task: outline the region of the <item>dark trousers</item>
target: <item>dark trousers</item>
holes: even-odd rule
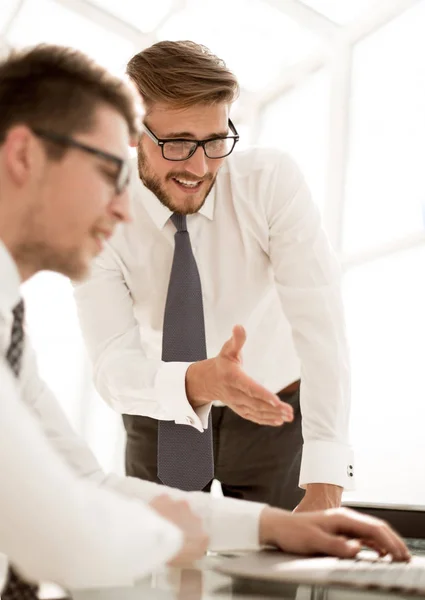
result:
[[[298,487],[302,448],[301,419],[299,400],[299,389],[292,393],[279,393],[280,398],[294,407],[294,421],[281,427],[261,426],[240,417],[227,407],[212,407],[215,473],[215,478],[220,481],[225,496],[267,503],[274,506],[292,510],[303,497],[304,491]],[[128,475],[155,482],[161,483],[157,476],[157,443],[158,421],[147,417],[122,415],[127,434],[126,455],[126,471]],[[211,483],[204,490],[209,491]]]

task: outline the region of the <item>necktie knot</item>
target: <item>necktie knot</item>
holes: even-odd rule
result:
[[[178,213],[172,213],[174,214],[170,217],[177,230],[177,232],[187,231],[187,226],[186,215]]]

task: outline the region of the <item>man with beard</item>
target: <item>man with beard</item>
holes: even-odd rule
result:
[[[126,70],[140,92],[146,111],[143,133],[138,149],[138,172],[134,168],[132,184],[134,222],[108,242],[106,249],[94,264],[90,279],[75,290],[83,332],[94,365],[95,383],[100,394],[123,418],[127,434],[126,457],[127,474],[185,489],[209,490],[214,475],[221,483],[224,495],[264,502],[287,509],[310,510],[339,506],[343,489],[353,487],[353,456],[348,440],[349,402],[349,367],[341,298],[339,267],[320,224],[320,218],[300,172],[289,157],[275,150],[255,148],[231,154],[240,137],[228,113],[238,93],[238,83],[225,64],[206,48],[191,42],[160,42],[132,57]]]

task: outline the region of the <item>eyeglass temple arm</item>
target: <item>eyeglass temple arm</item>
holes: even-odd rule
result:
[[[149,129],[145,124],[142,125],[143,129],[146,133],[156,144],[161,145],[160,141]]]
[[[233,123],[229,117],[228,122],[228,124],[231,131],[235,137],[239,140],[239,135]]]

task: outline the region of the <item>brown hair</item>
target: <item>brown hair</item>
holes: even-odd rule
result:
[[[4,139],[9,128],[18,124],[24,124],[32,128],[46,128],[55,132],[68,135],[78,132],[89,131],[94,125],[95,112],[100,103],[104,103],[117,110],[124,118],[128,126],[131,138],[138,135],[140,126],[140,114],[138,110],[137,94],[122,80],[112,75],[81,52],[67,47],[43,44],[20,52],[12,52],[10,56],[0,63],[0,144]],[[46,149],[52,158],[60,158],[66,150],[46,142]]]
[[[161,41],[147,48],[134,56],[127,65],[127,73],[135,84],[141,96],[148,111],[154,103],[165,103],[177,108],[185,108],[198,104],[231,103],[238,97],[239,87],[236,78],[223,61],[216,56],[206,47],[190,41]]]

